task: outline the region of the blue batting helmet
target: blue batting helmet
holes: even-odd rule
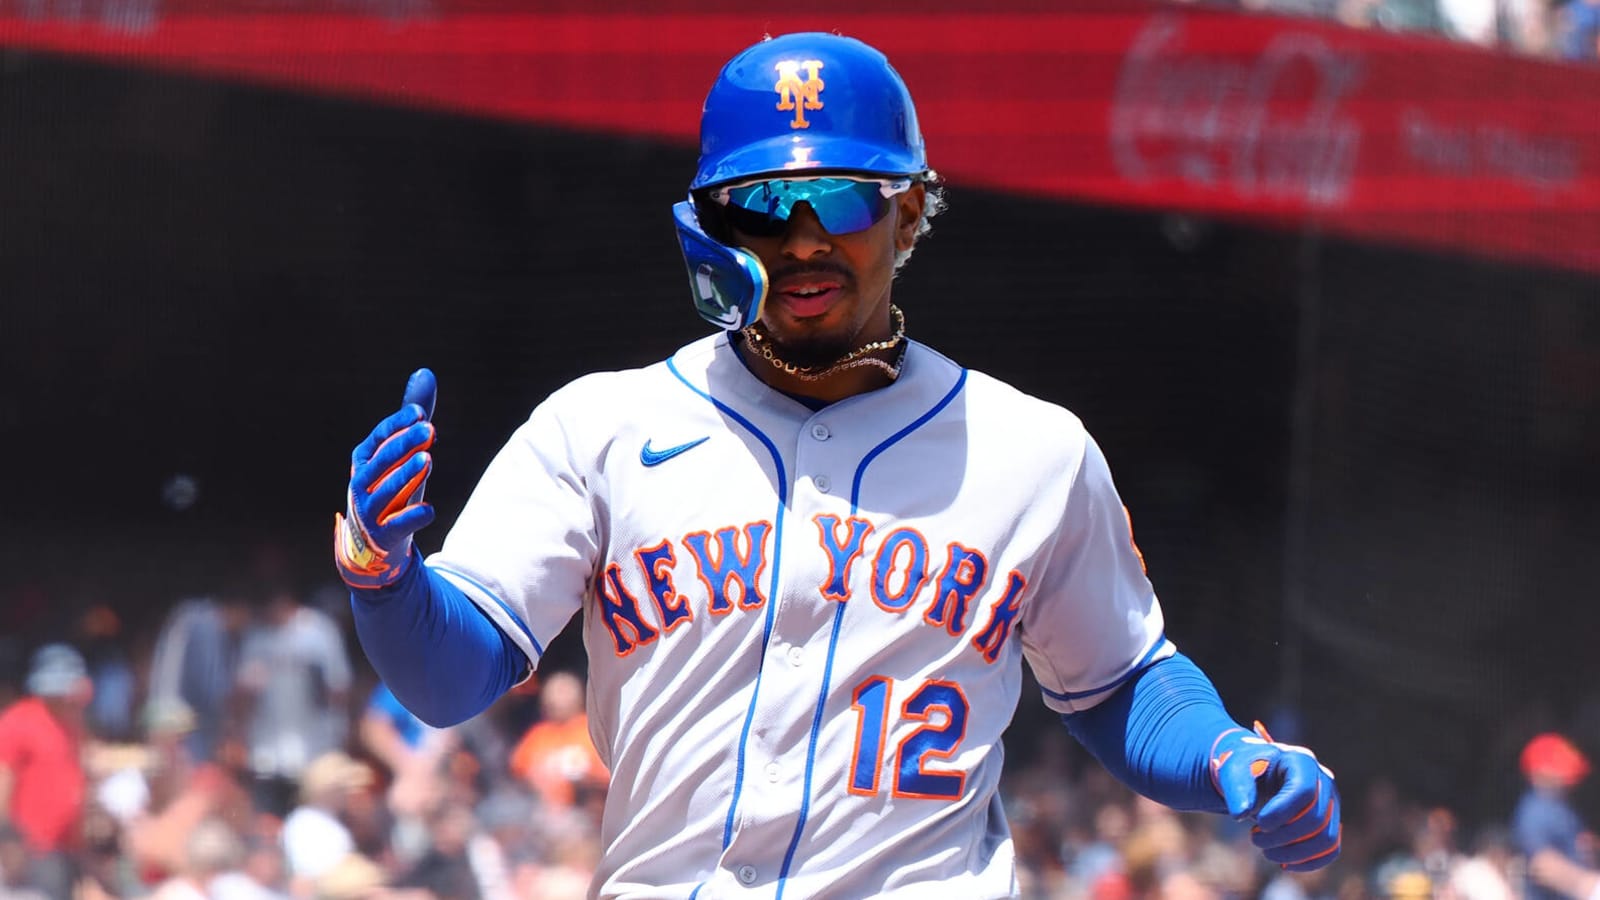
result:
[[[796,33],[762,41],[728,61],[706,97],[701,122],[701,156],[690,190],[769,173],[802,173],[808,170],[845,170],[882,175],[913,175],[928,170],[925,149],[912,100],[904,82],[882,53],[859,40],[826,33]]]

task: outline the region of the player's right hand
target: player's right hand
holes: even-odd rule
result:
[[[1312,871],[1332,863],[1339,856],[1342,834],[1339,794],[1332,774],[1307,748],[1275,742],[1258,721],[1253,733],[1238,727],[1219,736],[1212,751],[1213,782],[1234,819],[1253,821],[1252,842],[1267,859],[1290,871]]]
[[[410,564],[413,534],[433,521],[435,512],[423,499],[425,482],[431,472],[432,458],[428,452],[436,434],[431,420],[437,393],[436,379],[430,369],[422,368],[410,375],[400,410],[383,419],[352,452],[352,465],[345,512],[335,515],[335,563],[344,582],[354,589],[377,589],[398,581]]]

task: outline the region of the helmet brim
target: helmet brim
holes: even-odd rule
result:
[[[774,176],[796,176],[809,173],[846,172],[888,176],[918,175],[926,170],[926,163],[919,144],[914,155],[903,148],[886,147],[846,136],[821,134],[793,134],[778,136],[746,145],[733,152],[704,161],[690,186],[692,190],[769,175]]]

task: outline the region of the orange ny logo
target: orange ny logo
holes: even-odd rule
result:
[[[785,61],[777,63],[776,68],[780,76],[773,89],[781,95],[776,110],[794,110],[794,117],[790,124],[792,128],[808,128],[810,124],[805,117],[805,110],[815,110],[823,108],[823,102],[818,98],[825,85],[817,74],[824,64],[817,60]],[[803,67],[807,76],[802,80],[800,72]]]

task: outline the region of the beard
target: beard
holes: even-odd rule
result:
[[[853,342],[853,335],[807,333],[777,334],[763,323],[761,327],[774,352],[790,363],[808,369],[820,369],[825,368],[856,350],[859,344]],[[856,286],[854,274],[849,268],[837,262],[824,260],[776,266],[769,273],[771,284],[777,284],[794,277],[809,275],[829,276],[837,280],[844,290],[853,291]]]
[[[834,336],[816,336],[787,340],[779,340],[768,331],[768,338],[775,352],[786,361],[807,369],[818,369],[825,368],[855,350],[856,346],[841,338]]]

